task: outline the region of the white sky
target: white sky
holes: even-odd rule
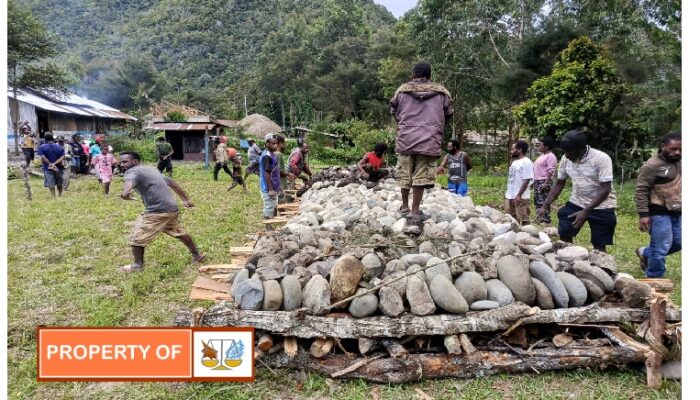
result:
[[[405,12],[416,6],[418,0],[374,0],[376,4],[380,4],[386,7],[396,18],[400,18]]]

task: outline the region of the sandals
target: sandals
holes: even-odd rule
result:
[[[208,256],[205,254],[199,254],[199,256],[197,257],[193,256],[192,260],[192,264],[202,263],[201,262]]]
[[[427,214],[425,214],[421,209],[418,214],[410,213],[408,214],[407,219],[409,219],[418,222],[424,222],[430,218],[431,216]]]

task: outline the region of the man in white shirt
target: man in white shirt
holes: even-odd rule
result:
[[[510,153],[512,160],[509,170],[507,189],[505,196],[505,203],[506,209],[510,215],[514,217],[522,225],[526,225],[530,223],[529,213],[530,203],[530,192],[529,187],[533,177],[533,164],[531,160],[525,156],[528,148],[527,142],[520,140],[511,145]]]
[[[559,224],[558,229],[561,240],[571,243],[587,220],[591,230],[591,243],[595,249],[605,252],[607,245],[612,245],[617,220],[615,212],[616,205],[616,195],[612,187],[613,171],[611,158],[603,152],[587,145],[587,138],[582,129],[568,131],[561,140],[560,147],[565,153],[560,162],[557,182],[553,187],[538,213],[548,211],[551,204],[556,199],[563,189],[569,177],[572,182],[572,191],[568,202],[557,212]]]

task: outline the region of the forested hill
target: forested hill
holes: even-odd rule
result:
[[[135,108],[146,103],[146,99],[168,98],[232,117],[241,110],[243,94],[247,94],[250,107],[255,107],[254,86],[260,83],[258,78],[269,65],[261,65],[261,60],[269,64],[286,49],[276,50],[276,45],[284,42],[308,52],[308,65],[298,67],[319,69],[320,77],[336,70],[332,65],[319,65],[318,58],[324,55],[338,58],[334,51],[362,58],[359,65],[366,67],[367,61],[366,48],[357,54],[354,44],[371,42],[378,31],[389,32],[396,20],[383,6],[376,5],[370,0],[197,0],[20,0],[20,4],[28,7],[45,22],[48,29],[59,35],[63,46],[63,59],[78,82],[77,90],[92,98],[120,108]],[[336,49],[338,42],[356,39],[343,49]],[[273,99],[256,99],[268,106]],[[376,84],[366,89],[377,93]],[[276,34],[273,42],[267,41],[271,34]],[[296,43],[303,38],[312,43]]]

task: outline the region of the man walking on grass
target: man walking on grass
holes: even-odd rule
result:
[[[228,167],[227,136],[221,136],[219,145],[215,148],[215,158],[216,164],[214,170],[214,180],[218,182],[218,174],[221,169],[232,178],[232,174]]]
[[[650,233],[650,242],[648,246],[637,248],[636,253],[640,260],[640,266],[648,278],[662,278],[666,272],[665,257],[681,250],[681,151],[681,132],[673,132],[664,136],[661,141],[661,148],[658,154],[648,160],[642,167],[638,175],[635,193],[636,208],[639,215],[639,230]]]
[[[61,146],[64,150],[63,168],[63,172],[62,176],[63,182],[62,187],[63,191],[67,191],[69,187],[71,175],[72,151],[72,145],[65,143],[65,140],[63,136],[58,136],[57,141],[59,146]]]
[[[527,142],[520,140],[511,145],[510,153],[512,160],[509,170],[507,189],[505,196],[506,208],[507,212],[512,216],[522,225],[526,225],[530,223],[529,213],[530,211],[530,191],[529,187],[533,178],[533,163],[525,154],[528,148]]]
[[[58,193],[59,198],[62,194],[63,188],[63,161],[65,154],[64,148],[54,142],[53,134],[47,132],[44,137],[45,143],[38,147],[37,155],[41,158],[44,175],[44,186],[49,189],[53,197],[56,197],[56,190]]]
[[[159,160],[157,166],[158,171],[162,174],[164,170],[168,173],[168,177],[172,179],[172,170],[173,172],[172,160],[171,158],[174,153],[173,147],[170,143],[166,142],[164,137],[158,137],[156,145],[156,149],[157,155]]]
[[[538,212],[540,216],[549,211],[551,203],[557,199],[564,187],[568,178],[572,180],[572,191],[568,202],[557,213],[559,223],[558,232],[561,240],[571,243],[587,220],[591,231],[591,243],[595,249],[605,252],[607,245],[612,245],[617,220],[615,210],[617,205],[615,192],[612,186],[613,175],[612,160],[607,154],[587,145],[587,138],[582,129],[577,129],[568,132],[564,135],[560,143],[560,148],[564,151],[558,171],[558,179]]]
[[[151,167],[140,165],[140,157],[138,153],[132,152],[123,152],[119,159],[119,165],[124,174],[124,186],[121,197],[126,200],[132,200],[131,194],[134,189],[140,196],[146,210],[137,218],[128,239],[134,259],[134,263],[120,268],[120,272],[132,272],[142,270],[144,265],[144,255],[145,247],[161,232],[178,239],[186,246],[192,255],[192,263],[201,262],[206,256],[199,251],[190,235],[185,232],[179,221],[179,207],[170,190],[172,189],[181,199],[186,208],[194,207],[184,190],[174,180],[162,176],[160,172]]]
[[[431,81],[431,65],[426,62],[419,62],[413,68],[411,81],[400,86],[390,102],[391,112],[398,124],[398,130],[395,147],[398,161],[397,180],[401,189],[402,199],[401,214],[413,222],[421,223],[430,217],[419,209],[425,189],[434,187],[437,164],[441,153],[443,134],[446,122],[455,112],[450,94],[444,86]],[[409,209],[409,195],[412,189],[413,193],[412,203]]]

